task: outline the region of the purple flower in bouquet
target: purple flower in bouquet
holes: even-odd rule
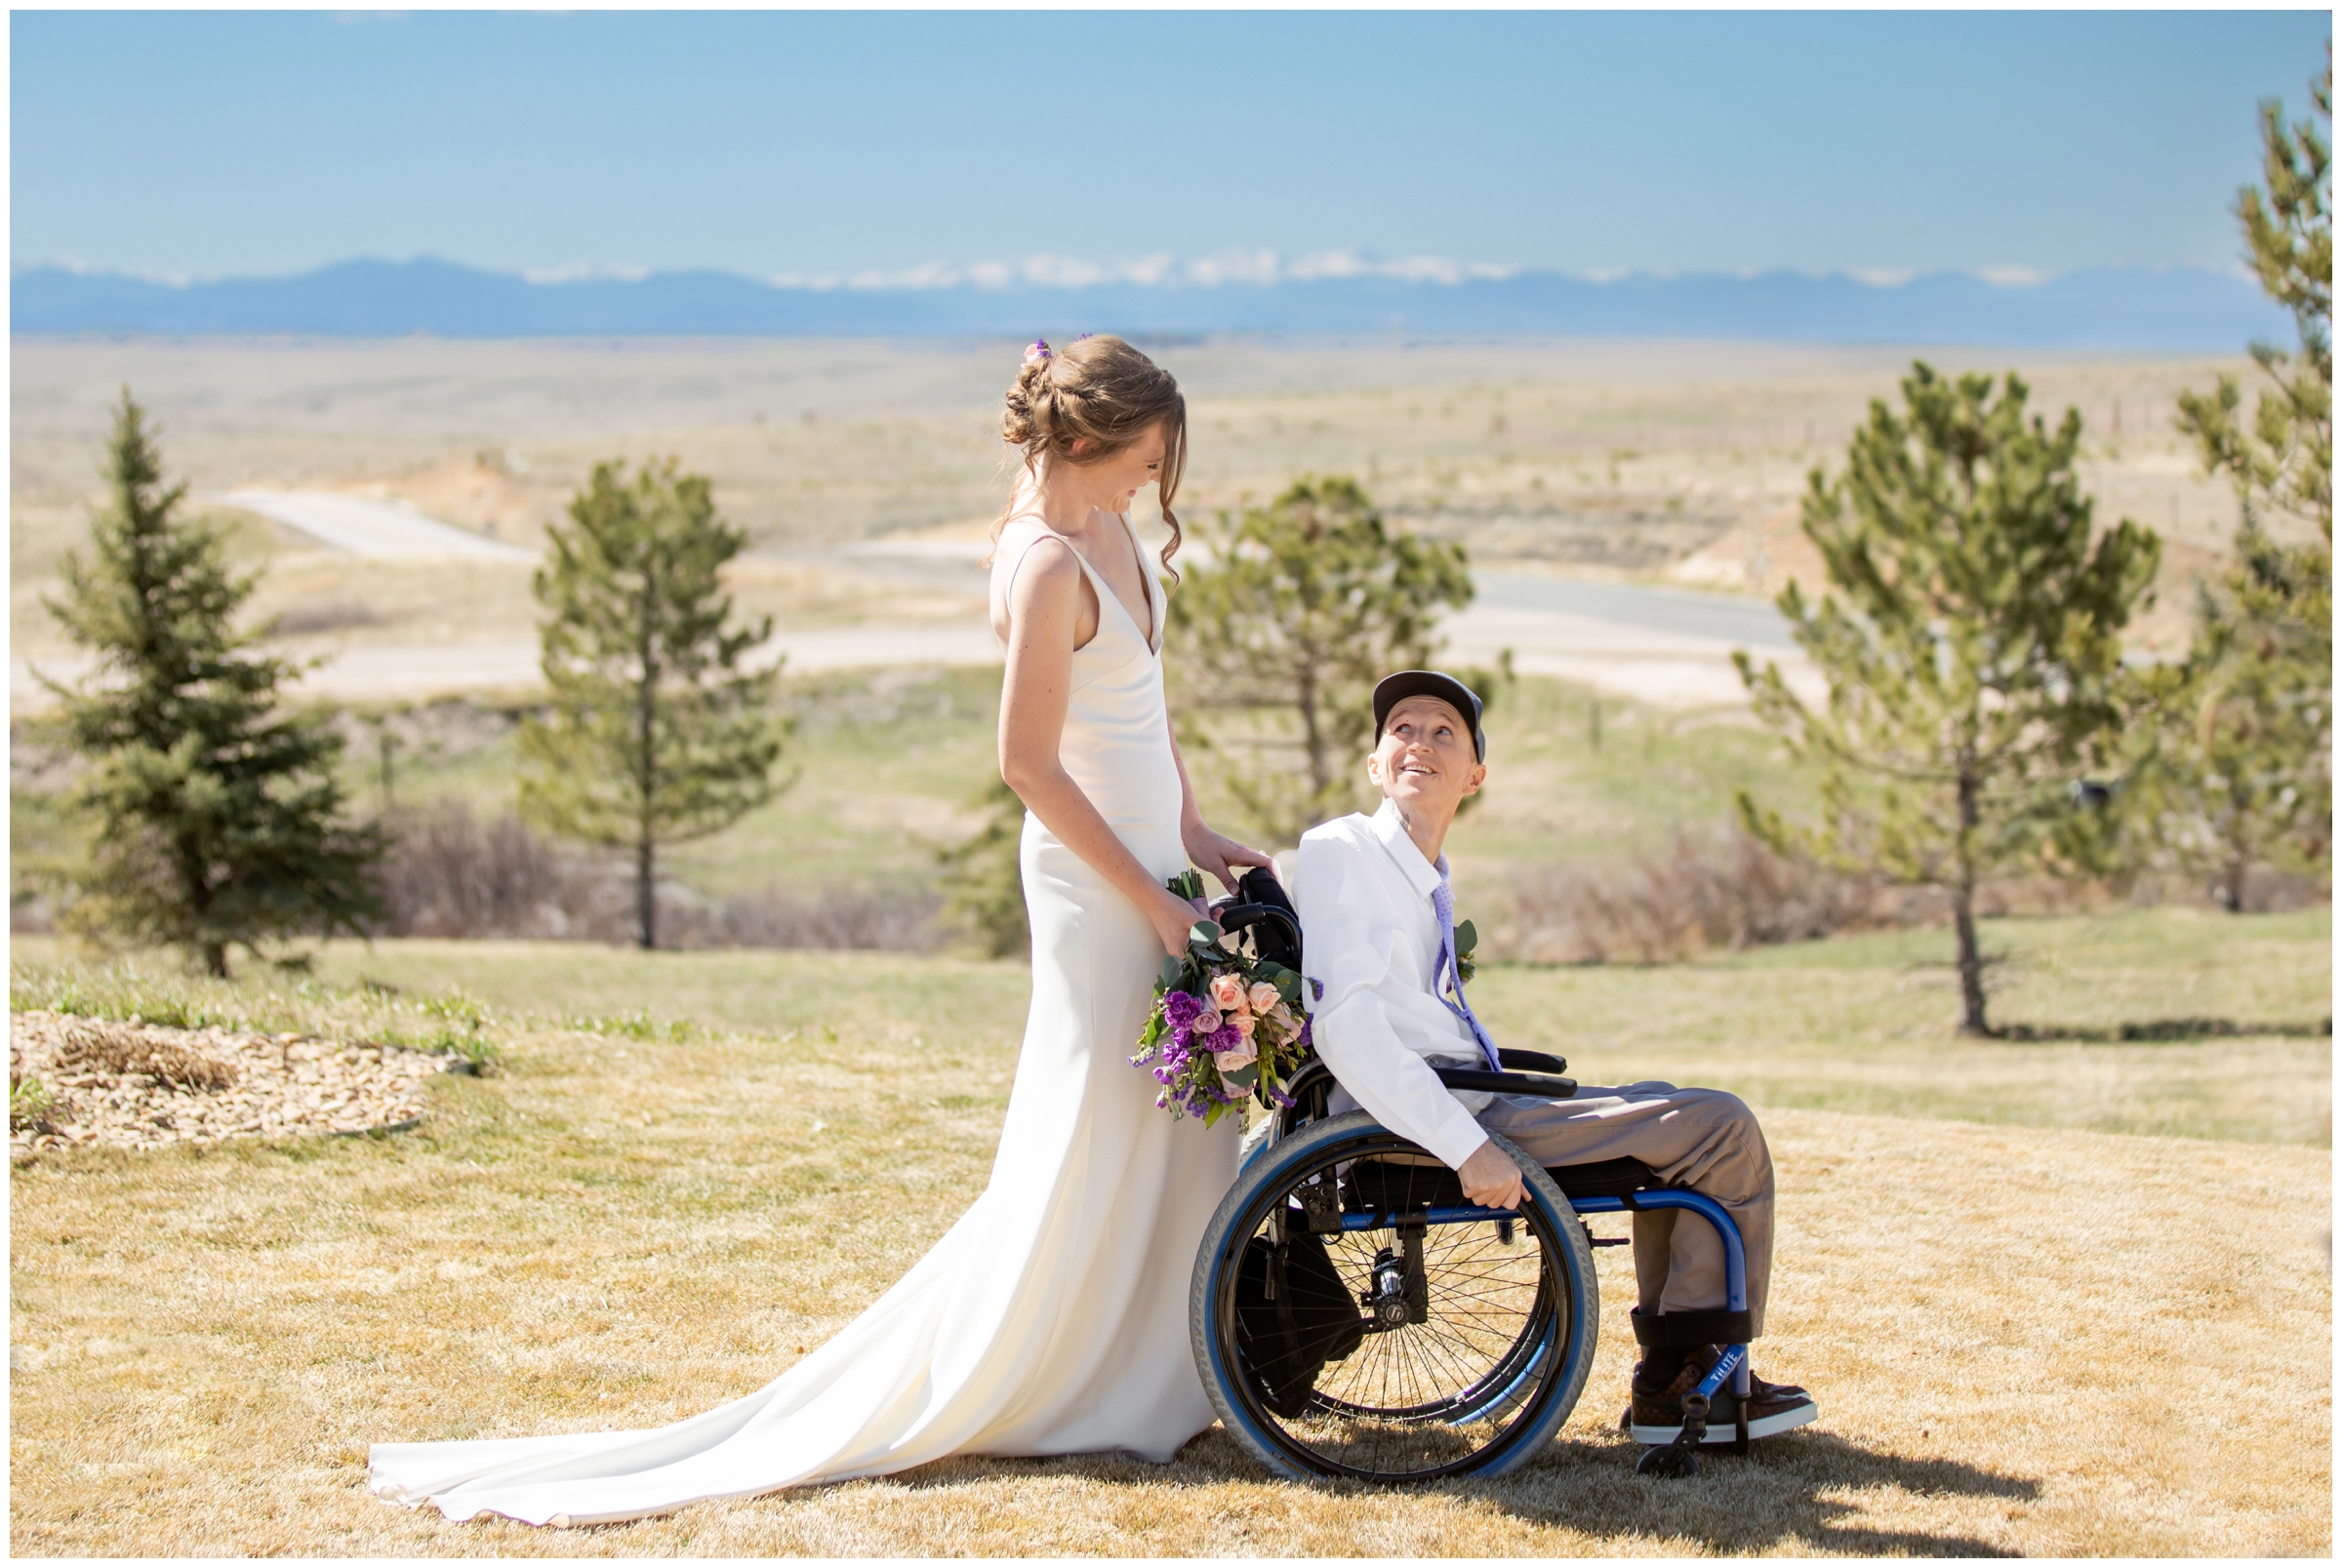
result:
[[[1185,1032],[1204,1009],[1201,999],[1186,991],[1172,990],[1165,995],[1163,1002],[1165,1021],[1174,1031]]]

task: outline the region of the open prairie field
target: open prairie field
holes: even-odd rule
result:
[[[671,453],[713,478],[719,504],[755,542],[737,578],[742,603],[793,626],[968,618],[982,596],[971,548],[1005,494],[994,422],[1017,344],[753,342],[257,343],[30,340],[14,344],[11,481],[13,657],[55,656],[56,633],[37,603],[84,524],[109,403],[127,383],[161,424],[167,462],[204,498],[248,485],[399,498],[437,517],[518,543],[534,543],[599,460]],[[1726,343],[1585,342],[1360,342],[1205,341],[1151,344],[1190,390],[1194,449],[1183,504],[1191,520],[1312,471],[1355,473],[1401,525],[1465,541],[1476,561],[1767,592],[1811,566],[1794,520],[1807,469],[1836,461],[1871,398],[1891,397],[1910,352]],[[2048,415],[2079,407],[2089,430],[2084,475],[2106,517],[2132,515],[2167,538],[2163,608],[2139,628],[2143,645],[2167,644],[2185,621],[2189,584],[2226,546],[2235,507],[2223,487],[2203,481],[2169,427],[2175,393],[2244,363],[1947,350],[1926,356],[1943,367],[2023,370]],[[360,561],[243,512],[241,548],[269,569],[251,614],[281,619],[287,646],[301,650],[504,643],[530,634],[526,564]]]
[[[939,849],[962,841],[986,821],[979,794],[994,776],[999,676],[996,668],[929,666],[828,673],[784,681],[782,704],[796,722],[782,768],[795,779],[774,801],[714,837],[675,847],[662,863],[672,877],[713,898],[770,889],[790,897],[903,894],[933,884]],[[1791,793],[1804,782],[1768,735],[1747,724],[1669,711],[1546,678],[1526,675],[1501,691],[1489,721],[1503,761],[1488,792],[1459,825],[1452,849],[1462,876],[1496,888],[1519,866],[1599,865],[1665,851],[1678,827],[1712,827],[1727,820],[1736,788]],[[510,810],[516,799],[518,704],[452,699],[388,715],[394,749],[390,801],[407,808],[457,799],[486,818]],[[21,746],[12,784],[11,828],[19,894],[24,898],[48,859],[72,854],[73,837],[57,794],[65,777],[36,746]],[[344,772],[357,814],[370,817],[384,805],[378,735],[352,723]],[[1197,756],[1191,767],[1208,813],[1233,832],[1243,827],[1212,758]]]
[[[489,1007],[502,1075],[434,1077],[424,1126],[398,1137],[40,1153],[12,1172],[11,1548],[18,1554],[2323,1554],[2331,1550],[2330,1378],[2330,918],[2324,911],[2229,918],[2160,909],[2093,919],[1992,922],[1988,945],[2012,955],[1996,1008],[2055,1040],[2029,1044],[1958,1040],[1939,937],[1862,937],[1642,971],[1492,968],[1478,985],[1499,1036],[1567,1053],[1582,1078],[1686,1077],[1736,1089],[1762,1108],[1781,1176],[1781,1260],[1761,1369],[1816,1388],[1822,1422],[1681,1483],[1640,1480],[1616,1424],[1631,1355],[1619,1253],[1599,1253],[1611,1318],[1590,1390],[1550,1453],[1510,1478],[1396,1492],[1270,1481],[1215,1427],[1160,1468],[1122,1458],[949,1462],[900,1475],[571,1533],[450,1523],[383,1506],[362,1489],[368,1442],[659,1425],[754,1389],[872,1300],[945,1230],[987,1179],[1027,991],[1018,965],[864,954],[660,953],[521,944],[337,944],[299,986],[255,972],[232,985],[95,969],[51,939],[19,939],[11,1002],[363,1038],[453,987]]]

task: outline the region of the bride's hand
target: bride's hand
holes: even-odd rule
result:
[[[1187,951],[1192,927],[1205,917],[1197,913],[1192,905],[1159,886],[1155,891],[1155,899],[1147,911],[1167,955],[1176,956]]]
[[[1246,847],[1212,830],[1199,820],[1183,828],[1183,845],[1191,863],[1219,879],[1225,889],[1232,893],[1237,886],[1238,867],[1255,866],[1274,870],[1270,856]]]

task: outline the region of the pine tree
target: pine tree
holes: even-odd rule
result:
[[[746,543],[745,535],[717,518],[706,477],[680,473],[671,460],[642,465],[629,482],[617,462],[600,463],[569,508],[570,523],[547,534],[550,559],[534,577],[535,595],[548,617],[542,627],[542,670],[552,695],[548,713],[524,725],[519,742],[529,770],[520,786],[523,815],[560,836],[633,851],[638,944],[657,945],[656,864],[659,848],[718,832],[774,796],[785,726],[768,711],[779,666],[747,671],[742,660],[772,634],[769,616],[727,629],[733,607],[720,574]]]
[[[1269,504],[1222,516],[1206,534],[1213,555],[1191,569],[1169,607],[1169,636],[1177,645],[1167,663],[1182,685],[1183,739],[1192,750],[1218,750],[1221,781],[1258,828],[1275,842],[1291,844],[1309,827],[1353,808],[1363,784],[1362,761],[1372,743],[1371,692],[1382,674],[1430,663],[1440,643],[1433,629],[1441,609],[1469,604],[1474,591],[1462,546],[1393,533],[1354,479],[1303,478]],[[1192,716],[1217,715],[1209,731]]]
[[[995,770],[972,803],[988,812],[984,826],[962,843],[940,850],[937,857],[944,875],[947,914],[964,923],[978,938],[989,957],[1019,956],[1030,949],[1030,931],[1021,879],[1020,841],[1027,807]]]
[[[2072,409],[2054,435],[2026,412],[2027,386],[2012,373],[1996,392],[1986,375],[1948,381],[1918,363],[1903,382],[1906,417],[1875,400],[1837,479],[1814,469],[1802,508],[1802,529],[1822,554],[1832,591],[1813,605],[1793,583],[1777,599],[1800,646],[1829,680],[1829,704],[1817,712],[1793,694],[1773,663],[1758,673],[1745,654],[1734,656],[1760,717],[1826,769],[1820,825],[1794,826],[1742,792],[1739,810],[1752,831],[1778,850],[1908,883],[1944,886],[1954,902],[1963,1032],[1989,1033],[1974,909],[1978,881],[1999,867],[2050,852],[2079,784],[2106,763],[2118,742],[2127,687],[2120,674],[2120,634],[2157,570],[2160,542],[2127,519],[2093,540],[2092,507],[2074,471],[2082,423]]]
[[[2179,425],[2196,438],[2208,469],[2228,475],[2248,506],[2248,524],[2269,511],[2316,525],[2331,552],[2331,290],[2330,142],[2312,120],[2289,124],[2278,100],[2261,104],[2265,189],[2242,187],[2236,210],[2247,239],[2247,257],[2268,295],[2294,316],[2298,345],[2291,353],[2262,342],[2249,349],[2268,379],[2248,425],[2242,419],[2242,390],[2235,377],[2222,376],[2213,394],[2182,394]],[[2310,85],[2315,112],[2331,122],[2331,45],[2324,78]]]
[[[2241,912],[2246,873],[2257,863],[2289,859],[2316,866],[2331,857],[2331,283],[2330,141],[2312,121],[2288,124],[2279,101],[2261,105],[2266,190],[2244,187],[2236,208],[2263,290],[2294,316],[2298,346],[2289,352],[2259,342],[2249,349],[2267,379],[2248,423],[2238,379],[2222,376],[2213,393],[2181,395],[2179,426],[2195,438],[2207,471],[2230,478],[2241,511],[2235,560],[2200,593],[2195,639],[2177,678],[2161,682],[2166,724],[2135,816],[2163,849],[2212,876],[2216,901]],[[2282,543],[2268,531],[2271,520],[2316,527],[2315,539]],[[2328,68],[2311,90],[2315,110],[2331,124],[2330,42]]]
[[[92,763],[76,793],[97,825],[86,885],[67,918],[82,930],[183,946],[214,976],[226,977],[231,945],[259,954],[265,944],[309,934],[359,933],[379,912],[368,872],[385,849],[379,829],[343,824],[343,792],[336,775],[343,744],[324,711],[284,715],[279,686],[297,672],[291,662],[249,654],[252,639],[231,626],[257,581],[229,571],[221,535],[202,521],[177,518],[185,484],[163,488],[161,462],[141,409],[124,389],[104,465],[112,500],[94,519],[90,558],[70,557],[63,568],[64,598],[47,604],[75,644],[97,655],[98,667],[78,690],[45,681],[62,702],[60,733]]]

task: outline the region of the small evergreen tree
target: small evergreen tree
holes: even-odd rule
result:
[[[231,625],[257,580],[230,572],[220,533],[199,519],[177,518],[185,484],[163,488],[161,462],[141,411],[125,388],[115,415],[105,470],[111,501],[94,519],[90,557],[65,561],[63,599],[47,603],[75,644],[97,656],[98,667],[79,689],[43,681],[61,701],[59,731],[92,765],[75,792],[97,826],[87,882],[67,920],[82,930],[183,946],[214,976],[228,976],[228,950],[309,934],[358,933],[379,912],[367,873],[385,847],[378,828],[344,825],[337,768],[343,745],[327,713],[282,714],[280,685],[297,671],[291,662],[250,654],[251,638]]]
[[[2267,510],[2316,525],[2331,550],[2331,277],[2330,141],[2312,120],[2289,124],[2278,100],[2261,104],[2265,189],[2242,187],[2236,211],[2245,232],[2248,259],[2268,295],[2294,316],[2298,345],[2291,353],[2266,343],[2251,344],[2250,353],[2268,378],[2248,425],[2242,418],[2242,391],[2236,378],[2223,375],[2211,394],[2182,394],[2179,426],[2196,439],[2209,469],[2229,476],[2247,505],[2247,524]],[[2315,113],[2331,122],[2331,45],[2324,78],[2310,85]]]
[[[2159,705],[2161,724],[2140,730],[2136,785],[2115,828],[2120,836],[2114,864],[2127,865],[2166,859],[2207,879],[2213,901],[2233,913],[2244,910],[2250,869],[2261,864],[2315,866],[2331,860],[2331,688],[2298,661],[2281,657],[2275,640],[2259,636],[2232,611],[2233,601],[2206,584],[2188,660],[2175,667],[2145,671],[2140,684]]]
[[[1998,393],[1986,375],[1945,381],[1922,362],[1903,381],[1907,417],[1875,400],[1837,479],[1813,471],[1802,508],[1802,529],[1822,554],[1832,591],[1812,605],[1794,583],[1777,599],[1800,646],[1829,680],[1830,703],[1818,712],[1793,695],[1774,663],[1757,672],[1745,653],[1734,657],[1760,717],[1826,769],[1821,825],[1797,828],[1742,792],[1739,809],[1750,829],[1771,846],[1854,871],[1947,888],[1954,904],[1963,1032],[1989,1033],[1973,902],[1979,880],[1994,869],[2051,850],[2078,784],[2112,756],[2123,711],[2120,634],[2155,575],[2160,542],[2127,519],[2093,540],[2092,507],[2073,471],[2082,425],[2072,409],[2054,435],[2026,412],[2027,386],[2011,374]]]
[[[1441,644],[1433,629],[1441,610],[1466,606],[1474,594],[1463,546],[1393,533],[1354,479],[1303,477],[1268,505],[1222,515],[1205,533],[1212,558],[1191,567],[1169,608],[1170,667],[1182,686],[1183,739],[1191,750],[1219,752],[1221,782],[1260,830],[1275,842],[1291,844],[1309,827],[1354,808],[1362,785],[1361,764],[1372,743],[1371,692],[1375,681],[1392,670],[1428,665]],[[1195,720],[1203,714],[1219,720],[1208,728]]]
[[[772,634],[769,616],[727,629],[733,606],[720,573],[745,545],[745,536],[717,518],[706,477],[680,473],[672,460],[644,463],[629,482],[617,462],[600,463],[569,508],[570,523],[548,532],[549,561],[534,575],[534,592],[544,611],[541,667],[552,695],[548,712],[521,729],[523,816],[563,837],[632,850],[638,944],[657,945],[656,864],[659,847],[718,832],[777,793],[773,773],[787,728],[768,711],[779,667],[748,671],[742,660]]]
[[[2312,121],[2288,125],[2279,102],[2261,105],[2266,190],[2244,187],[2237,204],[2251,261],[2267,293],[2294,316],[2298,344],[2291,353],[2258,342],[2250,350],[2268,380],[2247,423],[2237,379],[2223,376],[2212,394],[2183,393],[2178,425],[2195,438],[2207,470],[2230,477],[2241,511],[2234,562],[2200,593],[2195,639],[2179,675],[2160,682],[2166,722],[2134,817],[2148,825],[2152,839],[2191,867],[2212,875],[2215,899],[2234,912],[2242,909],[2245,875],[2255,863],[2290,860],[2317,866],[2331,857],[2331,239],[2329,141]],[[2317,538],[2287,543],[2271,537],[2269,518],[2316,526]],[[2315,110],[2330,123],[2330,43],[2328,70],[2311,89]]]
[[[1027,807],[995,770],[973,803],[987,810],[987,822],[971,838],[938,852],[946,893],[946,913],[973,931],[990,958],[1023,955],[1030,947],[1030,931],[1021,879],[1020,843]]]

